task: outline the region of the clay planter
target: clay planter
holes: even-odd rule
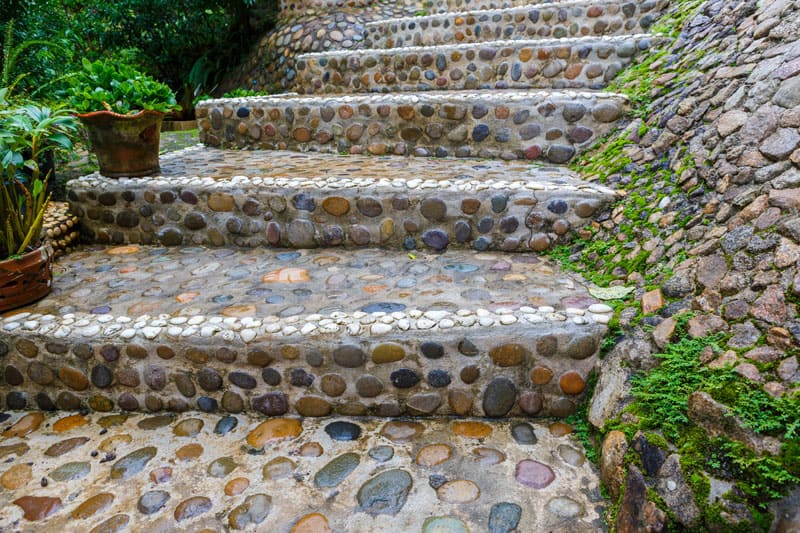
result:
[[[101,174],[108,177],[130,177],[153,175],[160,170],[159,161],[160,129],[164,114],[157,111],[145,110],[133,115],[124,115],[108,111],[99,111],[77,115],[88,130],[91,146],[98,160]]]
[[[0,313],[31,303],[45,296],[50,292],[52,285],[52,265],[53,251],[49,244],[45,244],[18,258],[0,261]]]

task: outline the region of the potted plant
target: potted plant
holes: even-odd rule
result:
[[[173,92],[165,85],[127,65],[106,60],[92,62],[83,59],[83,68],[74,78],[68,92],[70,106],[80,113],[78,117],[88,130],[91,147],[97,157],[101,174],[111,177],[151,175],[159,170],[159,149],[161,124],[165,113],[180,109]]]
[[[52,249],[42,240],[42,223],[50,197],[47,191],[47,181],[50,176],[41,177],[38,161],[45,155],[59,149],[70,150],[72,145],[69,135],[75,132],[77,126],[68,111],[30,105],[18,107],[7,107],[0,109],[0,312],[27,304],[44,296],[50,291],[52,283]]]

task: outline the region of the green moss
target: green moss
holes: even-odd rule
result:
[[[589,406],[597,381],[597,374],[591,373],[588,377],[584,401],[579,404],[575,413],[566,418],[565,422],[573,427],[573,434],[583,446],[587,460],[598,465],[599,457],[599,446],[595,438],[595,432],[593,427],[588,421],[588,412]]]

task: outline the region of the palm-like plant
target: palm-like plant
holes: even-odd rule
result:
[[[66,110],[53,110],[47,107],[26,105],[21,107],[0,110],[0,259],[21,255],[40,238],[43,216],[50,197],[46,187],[49,176],[41,177],[38,161],[43,154],[50,150],[71,150],[73,144],[68,136],[77,130],[76,122]]]

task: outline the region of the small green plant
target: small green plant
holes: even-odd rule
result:
[[[0,96],[0,105],[11,96],[14,88],[26,75],[25,73],[19,74],[12,79],[12,74],[22,53],[27,49],[36,46],[47,46],[55,48],[62,48],[57,44],[50,41],[37,39],[27,40],[14,45],[14,20],[12,19],[7,24],[2,47],[0,47],[2,54],[0,58],[0,87],[3,87],[5,93]]]
[[[140,110],[153,110],[165,113],[181,109],[173,92],[167,85],[157,81],[128,65],[111,62],[110,60],[100,60],[93,62],[83,59],[83,68],[74,78],[68,91],[69,105],[80,112],[107,110],[122,114],[136,113]]]

